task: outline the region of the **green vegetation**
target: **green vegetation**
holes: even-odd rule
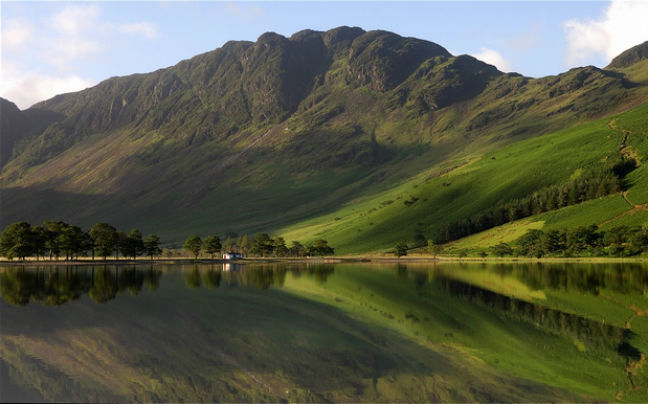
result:
[[[197,259],[200,252],[203,246],[203,242],[200,237],[196,235],[192,235],[187,238],[185,242],[183,247],[187,250],[192,254],[193,254],[195,259]]]
[[[3,201],[2,227],[23,219],[37,224],[49,217],[63,217],[87,228],[102,220],[124,229],[133,226],[150,229],[172,245],[180,246],[188,233],[206,234],[221,228],[224,245],[228,234],[271,234],[284,239],[288,247],[295,239],[308,244],[324,238],[337,247],[336,253],[388,251],[401,241],[417,249],[448,224],[459,222],[539,192],[580,180],[599,167],[624,158],[638,161],[638,168],[626,175],[620,187],[633,204],[646,204],[646,106],[647,87],[643,44],[606,69],[576,68],[559,75],[536,79],[503,73],[469,56],[453,56],[436,44],[381,31],[365,32],[357,28],[342,27],[325,32],[303,31],[288,39],[276,34],[262,35],[256,43],[236,42],[153,73],[113,78],[82,92],[55,97],[26,111],[11,110],[2,122],[12,134],[0,172]],[[594,192],[594,197],[614,191],[615,183]],[[252,249],[251,239],[243,249]]]
[[[514,254],[539,257],[546,255],[571,256],[613,256],[620,257],[637,255],[648,251],[648,227],[630,226],[617,227],[606,230],[599,230],[595,224],[591,226],[569,229],[564,231],[550,230],[546,233],[541,230],[531,230],[516,241],[518,249],[514,250],[509,248],[507,252],[504,247],[505,243],[500,244],[494,248],[503,254],[499,256]]]
[[[621,159],[612,165],[603,168],[597,167],[587,172],[581,173],[574,179],[561,186],[553,186],[542,189],[524,198],[498,205],[481,214],[470,217],[459,222],[449,223],[438,231],[435,240],[439,243],[449,242],[502,224],[548,211],[558,209],[570,205],[578,204],[592,199],[599,198],[618,192],[622,189],[623,178],[631,171],[636,168],[636,159]]]
[[[36,232],[31,230],[31,226],[26,222],[18,222],[10,225],[4,230],[0,239],[0,253],[6,256],[10,259],[16,257],[23,259],[27,256],[32,254],[34,250],[38,250],[40,249],[35,240],[37,236]]]
[[[80,227],[70,225],[61,221],[45,221],[42,226],[33,227],[28,223],[23,221],[11,224],[5,228],[0,236],[0,255],[10,259],[17,258],[24,260],[28,257],[36,256],[37,260],[47,254],[57,260],[62,252],[68,261],[91,253],[93,261],[96,254],[102,256],[105,261],[114,251],[115,259],[119,259],[119,253],[134,260],[139,256],[145,254],[151,258],[162,253],[159,236],[152,234],[143,239],[139,229],[132,229],[128,235],[105,222],[96,223],[86,234]],[[211,259],[222,251],[264,257],[284,257],[327,256],[335,254],[335,250],[326,240],[320,239],[303,246],[299,241],[294,241],[289,249],[283,237],[279,236],[272,238],[266,233],[258,233],[254,237],[244,234],[236,239],[230,235],[222,245],[219,236],[213,235],[207,236],[204,240],[198,235],[189,236],[182,247],[189,252],[197,259],[202,250],[211,255]]]
[[[90,234],[95,243],[95,250],[97,254],[104,257],[104,259],[114,251],[118,242],[117,230],[112,226],[106,223],[96,223],[90,230]]]
[[[531,216],[448,244],[448,252],[489,248],[501,242],[511,243],[529,228],[563,229],[596,224],[602,228],[647,223],[645,200],[639,197],[648,187],[648,176],[640,175],[647,165],[643,163],[648,151],[644,136],[628,136],[624,145],[637,151],[633,156],[639,167],[621,177],[609,175],[625,165],[618,162],[627,162],[619,152],[627,131],[637,134],[647,133],[648,103],[616,116],[535,138],[521,141],[485,154],[480,159],[473,159],[446,173],[435,177],[433,171],[413,178],[399,187],[360,199],[332,213],[286,228],[283,232],[287,238],[306,238],[320,235],[343,247],[342,252],[385,251],[400,241],[415,247],[417,232],[432,237],[452,223],[460,223],[476,215],[487,217],[494,211],[493,206],[504,207],[514,201],[548,201],[572,189],[576,204],[541,213],[545,208],[543,203],[536,203],[537,211],[530,210]],[[628,190],[603,197],[596,197],[597,189],[608,180]],[[415,200],[414,204],[406,205],[400,201]],[[589,177],[602,179],[600,181],[584,181]],[[594,199],[586,200],[590,188]],[[615,129],[609,128],[612,121]]]
[[[404,243],[400,242],[402,243],[397,243],[395,247],[394,253],[397,257],[406,256],[407,254],[408,247],[406,243]]]
[[[211,255],[212,260],[214,258],[214,254],[220,253],[222,248],[222,247],[219,236],[215,236],[211,235],[213,236],[207,236],[204,241],[205,252],[206,252]]]
[[[135,228],[127,235],[109,224],[101,222],[94,225],[88,232],[84,232],[80,227],[68,224],[62,221],[45,221],[42,226],[32,227],[29,223],[22,221],[11,224],[5,228],[0,236],[0,255],[10,259],[18,258],[23,260],[27,257],[36,256],[37,259],[48,255],[50,260],[54,257],[57,261],[63,252],[66,260],[73,260],[81,255],[86,256],[90,252],[93,260],[96,254],[105,259],[114,252],[117,260],[120,251],[125,255],[136,257],[145,253],[153,258],[161,252],[159,245],[160,241],[158,235],[151,234],[143,241],[141,232]]]

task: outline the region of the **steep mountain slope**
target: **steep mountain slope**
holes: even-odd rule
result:
[[[457,161],[455,169],[426,171],[399,186],[374,195],[369,195],[340,207],[337,211],[290,226],[280,231],[288,239],[308,239],[323,237],[346,252],[382,251],[391,250],[401,240],[413,246],[421,235],[426,239],[432,238],[443,225],[469,217],[477,212],[482,212],[502,201],[509,201],[526,196],[547,185],[562,184],[627,152],[637,159],[639,166],[626,177],[627,191],[539,214],[450,243],[449,251],[460,248],[489,247],[502,241],[511,242],[530,228],[558,229],[596,224],[602,228],[634,224],[648,224],[648,136],[648,102],[630,111],[535,138],[520,141],[463,161]]]
[[[156,72],[108,79],[93,88],[52,98],[17,115],[45,111],[58,119],[36,134],[23,137],[2,169],[2,226],[21,218],[34,222],[57,218],[88,226],[99,220],[159,233],[173,243],[193,232],[206,233],[273,231],[334,211],[359,199],[373,199],[424,172],[440,174],[498,147],[626,110],[645,102],[648,87],[633,64],[605,70],[589,67],[574,69],[561,75],[535,79],[502,72],[467,55],[454,57],[437,44],[382,31],[366,32],[358,28],[341,27],[327,32],[302,31],[288,38],[270,32],[253,42],[229,42],[222,47]],[[375,220],[386,223],[410,218],[403,209]],[[521,193],[554,179],[532,178]],[[460,210],[467,215],[478,205]],[[303,235],[314,238],[319,233],[308,231]]]
[[[644,60],[648,59],[648,41],[647,41],[635,46],[623,52],[612,60],[610,64],[606,68],[626,68],[631,66]]]
[[[12,157],[15,145],[21,142],[25,143],[42,132],[47,126],[63,117],[55,112],[34,108],[21,112],[15,104],[10,101],[0,97],[0,134],[0,167],[3,167]]]

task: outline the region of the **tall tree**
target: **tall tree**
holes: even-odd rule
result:
[[[444,249],[442,245],[438,244],[437,244],[432,240],[428,240],[428,253],[432,254],[435,259],[438,255],[442,253]]]
[[[97,223],[91,228],[89,233],[93,240],[96,247],[96,253],[101,256],[106,260],[107,256],[111,254],[115,250],[118,239],[116,228],[106,223]]]
[[[252,246],[251,253],[256,255],[265,256],[271,254],[274,248],[274,242],[267,233],[258,233],[252,242]]]
[[[144,247],[146,254],[150,257],[152,261],[155,255],[159,255],[162,251],[160,247],[160,240],[158,236],[154,234],[150,234],[144,241]]]
[[[240,251],[242,254],[247,255],[250,251],[252,247],[252,241],[249,235],[247,233],[239,237],[238,244]]]
[[[42,227],[46,230],[45,237],[45,244],[46,248],[49,252],[49,259],[51,260],[53,255],[58,261],[61,250],[61,245],[63,241],[63,228],[67,225],[61,221],[44,221]]]
[[[406,243],[402,242],[400,242],[396,244],[395,248],[395,252],[394,252],[397,257],[406,256],[407,254],[408,247]]]
[[[0,238],[0,254],[10,259],[16,257],[24,260],[26,256],[31,255],[34,249],[33,244],[34,235],[30,224],[25,221],[19,221],[11,224],[5,228]]]
[[[275,256],[283,257],[284,256],[288,255],[288,249],[286,246],[284,238],[279,236],[274,239],[273,251]]]
[[[200,237],[196,235],[191,235],[193,236],[188,237],[185,242],[184,244],[184,248],[191,252],[194,256],[195,259],[197,259],[203,244],[201,239]]]
[[[115,260],[119,259],[119,257],[120,251],[124,256],[126,255],[126,251],[128,248],[128,236],[122,231],[118,231],[116,232],[117,236],[116,239],[115,256]]]
[[[509,245],[509,244],[502,242],[500,242],[500,243],[496,245],[491,247],[490,249],[494,255],[499,257],[503,257],[506,255],[511,255],[515,252],[513,250]]]
[[[306,255],[307,249],[298,241],[293,241],[289,250],[291,256],[298,257],[302,257]]]
[[[82,250],[85,251],[90,251],[91,253],[92,260],[94,261],[95,257],[95,246],[96,248],[94,241],[90,235],[89,232],[84,232],[82,235]]]
[[[126,238],[125,247],[124,253],[127,253],[135,260],[137,256],[142,254],[145,250],[141,232],[137,229],[132,229]]]
[[[47,250],[46,243],[47,238],[48,234],[47,230],[41,226],[32,227],[33,237],[33,252],[36,256],[37,260],[38,260],[40,256],[44,256]]]
[[[224,251],[228,252],[233,251],[236,247],[236,241],[230,236],[228,236],[225,241],[223,245],[223,247]]]
[[[75,255],[78,256],[78,254],[82,252],[84,248],[84,233],[80,227],[66,224],[62,230],[62,240],[61,247],[66,255],[66,259],[74,259]]]
[[[207,236],[204,241],[204,246],[207,253],[211,254],[211,258],[214,259],[214,254],[219,253],[220,253],[222,247],[219,236],[211,235],[212,236]]]
[[[322,256],[329,255],[334,255],[334,248],[329,246],[327,240],[320,239],[315,241],[314,243],[308,246],[308,251],[310,255],[318,255]]]

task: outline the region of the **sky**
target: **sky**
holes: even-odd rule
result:
[[[298,2],[250,1],[221,2],[215,1],[184,1],[42,2],[1,0],[0,5],[1,58],[0,73],[0,96],[15,102],[21,110],[57,94],[82,90],[110,77],[149,72],[174,65],[182,60],[220,47],[229,40],[255,41],[264,32],[272,31],[288,37],[302,29],[327,30],[343,25],[358,26],[366,30],[381,29],[434,42],[444,47],[453,54],[470,54],[507,72],[513,71],[532,77],[555,75],[574,67],[589,65],[604,67],[619,53],[648,39],[648,0],[564,1],[424,1],[402,2],[374,1],[302,1]]]

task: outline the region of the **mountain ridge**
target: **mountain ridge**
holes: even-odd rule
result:
[[[628,49],[620,54],[614,58],[606,68],[626,68],[631,66],[637,63],[648,59],[648,40],[642,43]]]
[[[383,31],[364,31],[357,27],[340,27],[326,32],[302,30],[288,38],[272,33],[262,34],[257,41],[230,41],[221,47],[151,73],[111,78],[81,92],[59,95],[24,111],[45,111],[57,119],[39,131],[21,133],[0,173],[5,211],[2,224],[22,218],[34,221],[60,217],[87,226],[100,219],[156,230],[174,241],[194,226],[197,230],[211,228],[213,232],[273,231],[323,212],[333,211],[361,196],[394,186],[434,167],[446,171],[456,159],[633,108],[645,100],[645,85],[634,81],[634,72],[623,67],[610,70],[586,67],[538,79],[499,72],[496,68],[467,55],[452,56],[440,45]],[[29,200],[31,195],[53,200],[51,205]],[[178,217],[162,225],[155,217]]]

